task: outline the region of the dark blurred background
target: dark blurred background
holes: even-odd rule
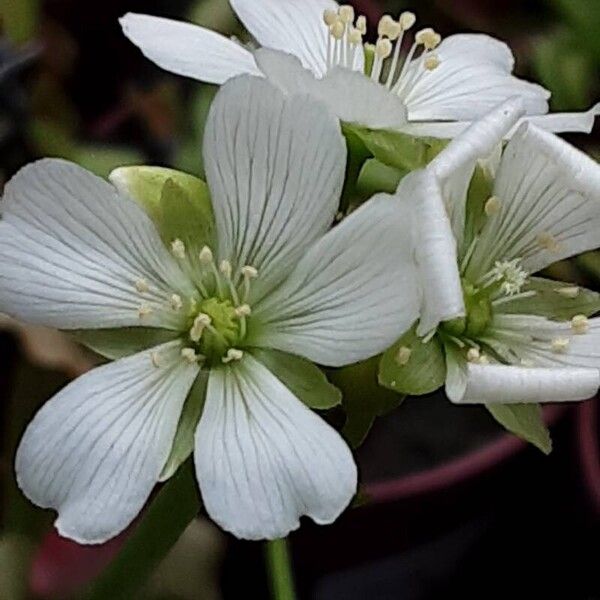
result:
[[[600,473],[596,400],[570,407],[550,407],[546,415],[553,431],[554,451],[550,457],[503,434],[482,409],[451,406],[441,395],[398,401],[375,384],[375,361],[332,373],[333,380],[348,393],[348,403],[375,403],[381,413],[358,453],[363,485],[358,504],[331,527],[318,527],[308,522],[290,538],[298,598],[321,600],[433,600],[448,598],[600,600],[599,539]],[[160,164],[202,175],[201,143],[203,124],[215,88],[170,75],[151,64],[121,34],[117,19],[128,10],[185,19],[247,39],[225,0],[0,0],[0,187],[22,165],[43,155],[69,158],[105,177],[113,167],[129,164]],[[52,515],[28,505],[15,487],[12,466],[15,446],[31,414],[60,387],[98,360],[57,332],[20,325],[0,315],[0,425],[1,429],[0,600],[76,597],[81,586],[110,560],[122,541],[89,550],[58,538],[51,530]],[[354,8],[368,16],[372,30],[384,11],[395,15],[407,8],[417,12],[419,25],[432,25],[444,35],[461,31],[483,31],[508,42],[517,57],[517,74],[540,82],[553,92],[553,110],[584,110],[600,98],[600,0],[421,0],[412,3],[393,0],[355,0]],[[208,600],[269,597],[262,544],[235,541],[202,517],[193,523],[138,597],[146,599]],[[575,260],[554,265],[550,274],[599,290],[600,255],[589,253]],[[569,140],[599,158],[600,142],[597,130],[592,136],[570,136]],[[360,423],[358,438],[367,429]]]

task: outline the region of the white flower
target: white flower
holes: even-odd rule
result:
[[[447,376],[446,393],[453,402],[511,403],[580,400],[594,395],[600,383],[600,319],[578,313],[578,287],[529,277],[553,263],[600,246],[600,165],[570,145],[529,123],[521,125],[500,156],[497,145],[522,115],[522,102],[512,98],[451,142],[423,172],[413,172],[409,177],[427,180],[428,186],[413,187],[413,202],[423,209],[416,213],[413,242],[419,267],[423,303],[418,331],[425,339],[436,334],[446,349]],[[467,203],[467,191],[477,162],[487,170],[490,186],[488,199]],[[559,303],[563,313],[571,311],[567,320],[551,320]],[[411,181],[399,185],[398,195],[402,197]]]
[[[310,93],[325,102],[340,119],[373,128],[397,129],[415,135],[451,138],[504,100],[516,95],[523,98],[527,113],[538,126],[554,131],[590,131],[600,104],[587,112],[546,115],[550,93],[540,86],[513,77],[514,58],[506,44],[484,34],[457,34],[444,40],[430,27],[417,31],[407,55],[401,53],[401,45],[415,25],[415,15],[405,11],[396,21],[387,15],[380,21],[373,65],[369,75],[365,76],[365,49],[362,38],[366,31],[366,21],[349,6],[340,6],[332,0],[230,0],[232,8],[261,47],[257,52],[210,30],[187,23],[145,15],[129,13],[120,20],[124,33],[147,57],[166,70],[202,81],[219,84],[240,73],[266,76],[284,91]]]
[[[346,365],[382,351],[417,315],[417,301],[401,308],[396,301],[410,274],[396,263],[408,253],[399,234],[407,226],[389,198],[375,198],[328,232],[336,213],[344,176],[345,146],[337,120],[311,98],[285,96],[262,78],[242,77],[227,84],[218,94],[207,122],[203,155],[216,219],[217,244],[194,257],[181,239],[166,248],[146,212],[116,188],[75,165],[59,160],[43,160],[22,169],[6,186],[0,230],[0,309],[18,318],[63,329],[87,329],[144,326],[171,330],[173,340],[103,366],[77,379],[44,405],[26,430],[15,460],[19,486],[34,503],[59,511],[56,525],[61,534],[83,543],[103,542],[125,528],[145,504],[169,457],[185,398],[197,377],[208,379],[204,408],[195,435],[195,468],[205,508],[218,524],[241,538],[279,538],[298,526],[302,514],[319,523],[331,523],[349,503],[356,490],[357,472],[350,451],[337,432],[311,411],[260,361],[253,348],[291,352],[328,366]],[[115,181],[122,185],[122,173],[116,172]]]

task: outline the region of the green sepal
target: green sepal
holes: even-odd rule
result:
[[[313,409],[322,410],[330,409],[342,402],[342,394],[340,390],[330,383],[324,373],[310,361],[295,355],[276,350],[260,348],[250,348],[250,353],[258,360],[276,377],[299,399],[309,407]]]
[[[544,422],[542,416],[542,411],[539,404],[485,404],[488,410],[496,420],[500,424],[511,433],[532,444],[545,454],[549,454],[552,449],[552,443],[549,431]]]
[[[165,329],[145,327],[125,327],[116,328],[81,330],[71,330],[66,332],[77,341],[103,357],[113,360],[122,358],[170,341],[178,337],[178,332]]]
[[[600,294],[596,292],[571,284],[546,279],[532,276],[522,290],[523,292],[536,291],[536,296],[513,300],[498,307],[498,312],[516,314],[532,314],[558,320],[570,320],[573,316],[581,314],[589,317],[600,312]],[[560,289],[578,287],[578,293],[574,298],[566,297],[556,291]]]
[[[413,327],[382,355],[379,367],[378,381],[381,385],[396,392],[409,395],[421,395],[433,392],[443,385],[446,377],[446,363],[442,344],[437,336],[433,336],[430,340],[425,343],[416,335],[416,327]],[[410,354],[405,363],[400,356],[401,349],[406,348]]]
[[[215,230],[213,212],[208,187],[204,181],[192,175],[167,168],[144,166],[118,168],[110,174],[110,180],[122,192],[128,195],[139,203],[154,221],[165,244],[169,246],[174,239],[181,239],[193,252],[205,245],[213,246]]]
[[[403,176],[407,174],[407,171],[386,165],[375,158],[370,158],[363,165],[358,178],[356,187],[359,194],[363,197],[369,197],[380,192],[395,193],[399,183]]]
[[[201,416],[205,401],[209,374],[209,370],[201,370],[198,375],[186,399],[178,424],[170,454],[165,464],[159,477],[159,481],[164,481],[170,478],[177,470],[182,463],[192,454],[194,447],[194,438],[196,429]]]
[[[377,356],[353,365],[331,371],[330,377],[334,384],[341,389],[343,397],[342,404],[346,417],[341,433],[351,446],[356,448],[363,442],[371,427],[376,417],[383,415],[398,407],[404,399],[403,395],[388,390],[378,385],[377,376],[379,358]]]
[[[343,130],[345,135],[350,131],[360,138],[373,157],[386,165],[405,171],[412,171],[426,166],[447,144],[447,140],[428,137],[417,137],[396,131],[384,130],[373,130],[356,125],[344,123]]]

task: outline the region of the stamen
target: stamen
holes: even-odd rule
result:
[[[440,64],[440,60],[437,55],[431,55],[427,57],[426,57],[423,64],[424,64],[424,68],[428,71],[432,71],[436,69]]]
[[[484,210],[485,214],[489,217],[499,213],[502,207],[502,203],[499,198],[495,196],[491,196],[485,203]]]
[[[329,27],[338,20],[338,15],[336,11],[331,9],[326,9],[323,14],[323,20],[325,24]]]
[[[343,38],[345,31],[345,25],[340,19],[336,19],[336,20],[330,27],[330,32],[332,37],[337,41],[341,40]]]
[[[406,31],[413,27],[416,22],[416,15],[410,11],[406,11],[401,14],[399,19],[399,23],[403,31]]]
[[[232,268],[231,263],[227,260],[222,260],[219,266],[219,270],[225,277],[229,279],[231,278]]]
[[[212,320],[210,316],[204,313],[199,313],[196,317],[190,330],[189,335],[191,340],[196,343],[200,341],[205,328],[210,327]]]
[[[365,16],[364,15],[360,15],[357,19],[355,24],[356,28],[363,36],[366,35],[367,31],[367,21]]]
[[[348,24],[353,22],[355,17],[355,13],[354,8],[350,5],[342,5],[339,9],[338,13],[341,20],[344,24]]]
[[[560,337],[552,340],[551,345],[551,350],[555,353],[565,353],[569,346],[569,339]]]
[[[537,236],[536,240],[538,244],[541,248],[554,253],[560,251],[561,246],[560,244],[553,235],[547,232],[542,232]]]
[[[183,302],[181,297],[177,294],[172,294],[170,298],[170,304],[172,309],[176,311],[180,311],[183,306]]]
[[[258,270],[254,267],[249,265],[245,265],[247,266],[242,267],[241,272],[245,279],[255,279],[258,275]]]
[[[153,365],[155,368],[159,368],[161,366],[160,361],[160,357],[159,352],[153,350],[150,354],[151,361]]]
[[[586,333],[589,329],[589,319],[584,315],[580,314],[574,316],[571,320],[571,328],[575,334],[581,335]]]
[[[221,359],[224,364],[234,361],[238,361],[242,359],[243,355],[243,351],[233,348],[227,350],[226,356]]]
[[[426,50],[431,50],[436,48],[440,44],[441,40],[441,36],[437,33],[431,28],[424,28],[416,33],[415,40],[417,44],[422,44]]]
[[[474,348],[470,348],[467,353],[467,358],[468,362],[470,362],[474,363],[478,362],[481,356],[480,352],[478,349]]]
[[[566,298],[573,299],[579,295],[580,289],[578,286],[566,286],[568,287],[555,288],[555,292],[562,296]]]
[[[184,347],[181,351],[181,357],[191,364],[199,362],[203,357],[197,353],[193,348],[188,347]]]
[[[138,309],[138,315],[139,319],[142,319],[148,316],[153,313],[153,309],[147,304],[145,303],[141,303]]]
[[[410,348],[405,346],[401,346],[398,350],[395,358],[395,362],[400,366],[404,366],[409,362],[412,352]]]
[[[243,304],[237,307],[236,306],[235,312],[238,317],[245,317],[250,315],[251,313],[251,307],[247,304]]]
[[[487,355],[483,354],[481,354],[476,362],[481,365],[487,365],[491,362],[490,361]]]
[[[379,81],[384,60],[389,57],[392,51],[392,44],[390,40],[386,38],[381,38],[377,40],[375,47],[375,56],[371,76],[374,81]]]
[[[136,289],[140,294],[148,292],[150,288],[148,283],[146,279],[142,278],[136,279],[135,286]]]
[[[505,295],[512,296],[519,293],[522,287],[526,284],[528,277],[528,273],[520,267],[520,257],[509,261],[496,261],[494,268],[482,278],[481,282],[489,281],[485,287],[493,282],[502,282],[500,289]]]
[[[171,250],[174,256],[179,259],[184,259],[186,254],[186,249],[185,245],[183,241],[179,239],[174,239],[171,244]]]
[[[528,359],[521,359],[520,361],[520,365],[524,367],[532,367],[534,366],[534,362],[532,360]]]

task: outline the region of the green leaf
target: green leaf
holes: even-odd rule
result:
[[[124,600],[139,597],[137,593],[172,547],[192,520],[198,514],[200,503],[195,480],[194,470],[190,459],[178,471],[162,488],[145,511],[117,557],[91,586],[85,596],[86,600]]]
[[[486,404],[486,408],[499,423],[510,432],[514,434],[535,446],[545,454],[549,454],[552,449],[552,443],[550,434],[543,420],[541,408],[539,404]]]
[[[330,379],[341,390],[343,397],[342,406],[346,415],[346,419],[342,431],[343,436],[354,447],[358,447],[363,441],[377,416],[381,416],[399,406],[404,399],[402,395],[383,388],[378,384],[377,375],[379,359],[377,356],[359,363],[339,369],[330,371]]]
[[[447,141],[428,137],[416,137],[396,131],[380,130],[373,130],[350,124],[344,124],[343,129],[345,136],[350,131],[360,138],[366,147],[375,158],[386,165],[405,171],[411,171],[424,167],[447,145]]]
[[[110,179],[117,188],[134,199],[143,206],[154,221],[165,243],[168,247],[175,238],[180,239],[195,252],[205,245],[214,245],[214,218],[208,188],[205,182],[193,175],[161,167],[138,166],[119,168],[111,173]]]
[[[329,409],[341,403],[342,397],[340,390],[330,383],[323,372],[315,365],[309,361],[298,356],[280,351],[261,348],[250,348],[251,354],[265,366],[304,403],[311,408],[320,410]]]
[[[393,167],[388,166],[374,158],[366,160],[359,175],[357,183],[357,191],[363,197],[367,198],[379,192],[395,193],[399,183],[403,176],[407,174],[407,171],[403,171]]]
[[[208,370],[201,370],[196,379],[185,402],[178,424],[172,448],[168,459],[161,473],[159,480],[164,481],[170,478],[177,470],[182,463],[191,455],[194,448],[194,435],[204,406],[209,373]]]
[[[84,345],[98,354],[112,360],[118,359],[130,355],[175,339],[179,335],[178,332],[164,329],[145,327],[125,327],[121,328],[96,329],[88,330],[75,330],[67,331],[76,341]]]
[[[531,277],[522,291],[535,291],[536,295],[532,297],[513,300],[498,307],[500,312],[516,314],[533,314],[557,320],[570,320],[574,315],[582,314],[588,317],[600,312],[600,294],[590,290],[567,283],[554,281],[538,277]],[[574,294],[563,295],[556,290],[565,290]]]
[[[443,347],[437,336],[432,337],[427,343],[423,343],[422,339],[417,336],[414,327],[383,354],[379,367],[379,383],[387,388],[400,393],[414,395],[421,395],[433,392],[443,385],[446,377],[446,365]]]

